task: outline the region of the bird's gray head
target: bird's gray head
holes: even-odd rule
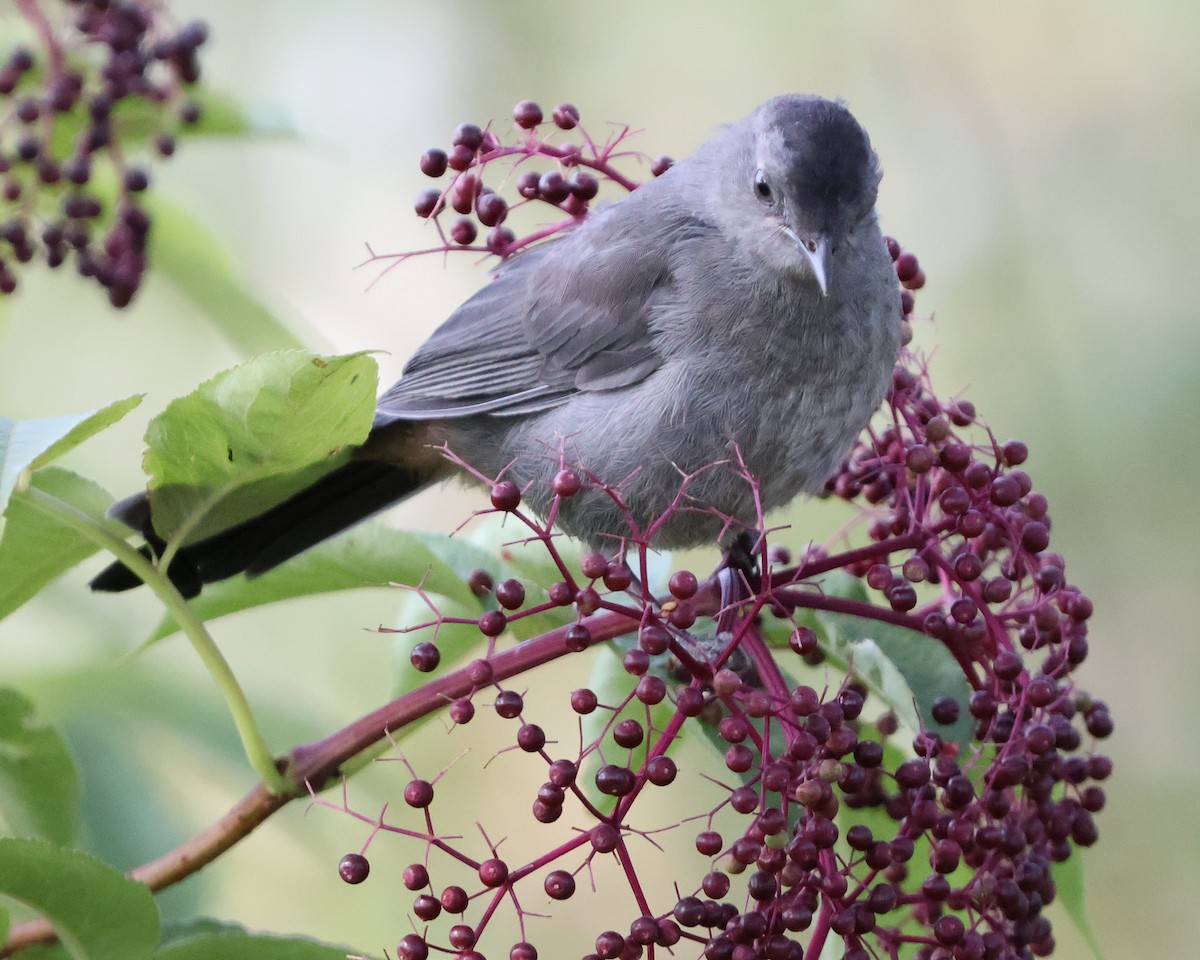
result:
[[[754,144],[748,156],[743,153],[744,195],[740,207],[753,210],[756,253],[779,270],[809,272],[825,294],[836,280],[831,266],[835,253],[854,227],[873,213],[880,176],[877,160],[865,131],[843,105],[819,97],[794,95],[777,97],[762,105],[749,119]]]

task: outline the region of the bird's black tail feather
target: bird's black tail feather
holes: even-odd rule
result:
[[[204,584],[228,578],[245,571],[249,577],[263,573],[427,485],[432,478],[428,474],[375,461],[351,461],[266,512],[218,534],[180,549],[171,562],[167,575],[186,598],[197,595]],[[165,544],[153,531],[147,494],[141,493],[118,504],[112,514],[143,534],[147,541],[141,552],[148,557],[160,555]],[[137,587],[143,581],[119,561],[102,570],[90,583],[93,590],[115,592]]]

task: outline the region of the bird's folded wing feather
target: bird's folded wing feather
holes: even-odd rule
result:
[[[399,381],[380,398],[376,424],[403,419],[431,419],[485,413],[502,416],[535,413],[561,404],[578,392],[614,389],[641,381],[662,363],[652,335],[653,312],[676,296],[667,232],[688,234],[703,226],[690,217],[666,218],[659,212],[647,230],[628,222],[639,205],[626,200],[563,237],[515,257],[490,284],[459,307],[412,356]]]

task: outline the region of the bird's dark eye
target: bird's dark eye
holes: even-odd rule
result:
[[[754,188],[757,197],[763,202],[769,204],[774,201],[774,197],[772,189],[761,170],[758,170],[755,175]]]

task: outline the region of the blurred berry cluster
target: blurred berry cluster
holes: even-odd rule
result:
[[[196,54],[208,35],[201,22],[176,27],[156,0],[15,0],[16,9],[31,29],[31,41],[10,51],[0,66],[0,188],[5,198],[0,223],[0,293],[16,289],[19,266],[40,258],[53,269],[71,260],[80,275],[102,285],[114,307],[126,306],[138,290],[146,269],[146,246],[152,222],[140,199],[150,182],[141,154],[173,155],[176,130],[198,122],[201,108],[187,93],[201,74]]]
[[[477,621],[442,615],[429,597],[434,637],[411,647],[411,663],[422,672],[440,668],[439,630],[449,623],[474,625],[487,643],[486,654],[465,668],[471,690],[447,703],[453,725],[472,723],[480,700],[516,727],[511,746],[545,763],[545,781],[528,800],[534,821],[572,825],[531,858],[473,855],[467,843],[445,840],[462,829],[434,830],[432,782],[413,776],[403,799],[425,817],[423,832],[333,803],[379,832],[406,834],[425,851],[405,872],[414,926],[395,947],[398,960],[422,960],[437,952],[482,959],[482,940],[497,907],[511,901],[523,924],[531,877],[554,902],[570,899],[596,856],[615,856],[640,912],[597,931],[593,944],[567,954],[609,960],[682,954],[716,960],[794,960],[832,954],[851,960],[1023,960],[1052,953],[1056,941],[1043,909],[1059,895],[1054,867],[1094,841],[1112,762],[1097,747],[1114,729],[1108,706],[1077,688],[1073,674],[1087,655],[1092,602],[1067,579],[1064,558],[1051,550],[1049,505],[1023,467],[1030,452],[1021,440],[998,441],[979,424],[971,402],[937,397],[922,358],[904,347],[883,409],[827,486],[827,494],[857,506],[859,538],[832,548],[809,548],[799,559],[759,538],[757,566],[731,595],[727,580],[677,570],[660,597],[647,590],[649,545],[630,536],[627,555],[588,554],[574,567],[561,559],[552,526],[527,512],[516,484],[492,477],[491,505],[544,547],[562,579],[539,586],[477,570],[470,586],[492,605]],[[443,245],[507,254],[584,216],[599,179],[634,188],[608,168],[611,151],[550,144],[539,107],[526,101],[513,111],[521,142],[510,148],[476,125],[459,126],[450,151],[427,150],[421,168],[432,177],[456,170],[448,188],[418,198],[417,213],[435,219],[448,203],[459,215]],[[575,731],[547,731],[529,718],[530,701],[554,691],[516,692],[499,675],[501,642],[524,618],[563,611],[566,624],[510,650],[535,662],[620,638],[627,694],[613,702],[586,686],[568,694],[579,718],[604,718],[574,751]],[[669,752],[681,737],[705,730],[721,747],[729,781],[711,797],[716,779],[693,770],[674,810],[680,825],[699,824],[693,844],[705,863],[681,866],[672,891],[643,884],[632,846],[645,832],[637,797],[683,778]],[[902,627],[906,645],[941,655],[962,680],[922,703],[927,721],[901,727],[901,708],[854,670],[834,667],[835,642],[822,614],[856,623],[859,638]],[[518,174],[520,202],[542,201],[569,215],[520,238],[503,226],[509,205],[482,184],[481,167],[504,156],[553,159],[559,168]],[[916,256],[888,238],[909,343],[916,292],[926,280]],[[599,481],[565,463],[553,482],[554,504]],[[339,865],[346,882],[366,880],[368,842]],[[554,129],[575,130],[578,112],[565,105],[554,110]],[[536,960],[538,947],[524,939],[506,949],[512,960]],[[491,231],[480,246],[473,217]],[[835,573],[856,589],[834,592]],[[471,884],[460,885],[464,865],[475,872]]]

